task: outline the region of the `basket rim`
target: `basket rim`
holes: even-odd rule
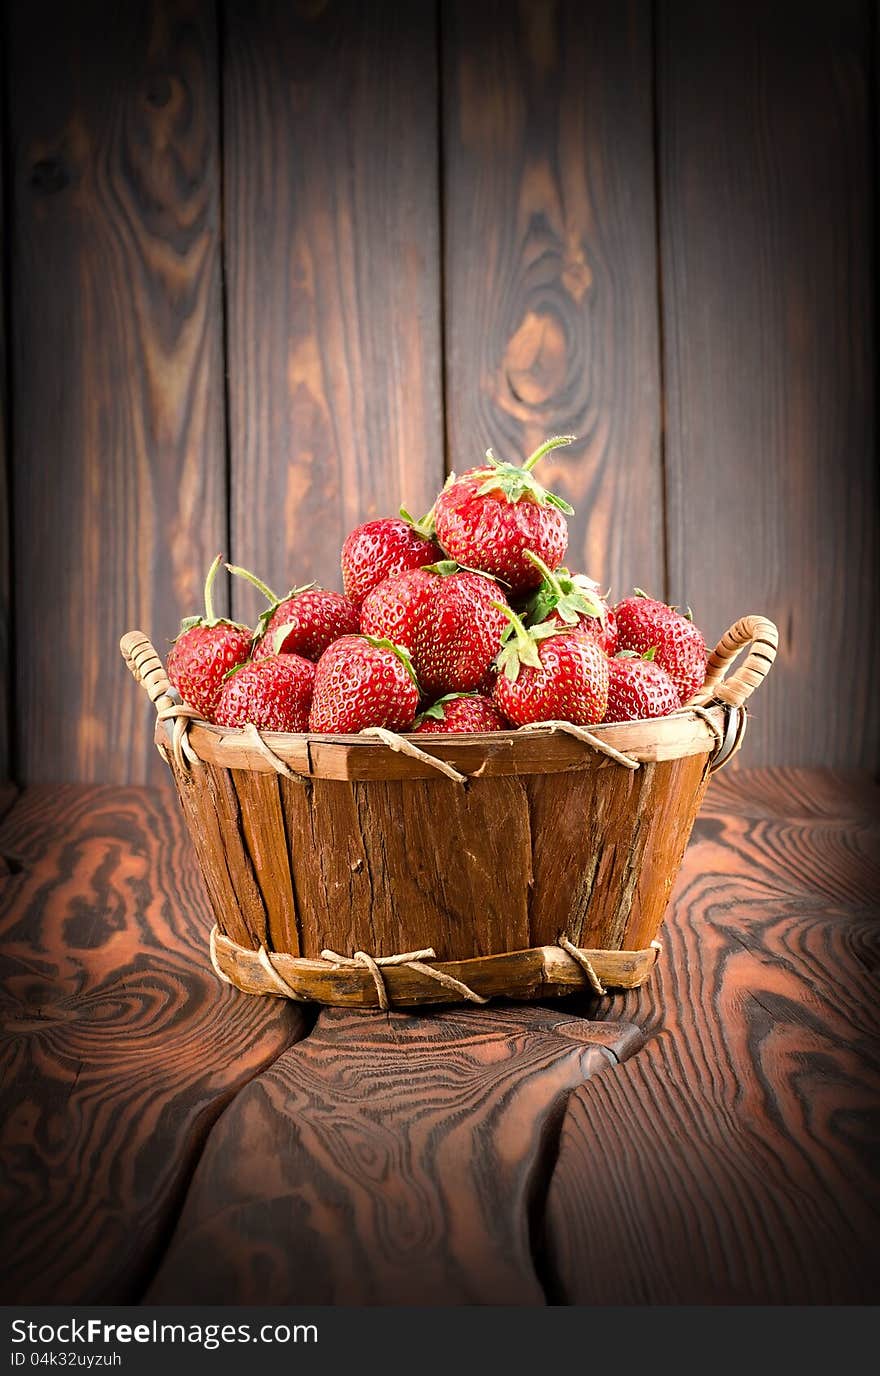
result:
[[[315,733],[262,733],[256,728],[227,728],[211,725],[173,691],[161,659],[147,635],[140,631],[126,632],[119,644],[124,660],[157,709],[156,742],[163,756],[186,772],[186,760],[302,778],[369,779],[426,778],[441,773],[461,784],[486,774],[537,774],[587,768],[590,750],[632,770],[642,765],[703,754],[713,757],[715,769],[740,747],[746,722],[745,703],[774,663],[778,644],[778,628],[765,617],[751,613],[733,624],[708,658],[705,682],[699,693],[670,716],[626,723],[599,723],[591,730],[560,721],[509,731],[481,734],[426,733],[415,745],[414,733],[396,734],[376,726],[368,736],[326,736]],[[728,676],[727,671],[745,649],[746,661]]]
[[[417,743],[420,751],[472,776],[544,774],[608,766],[613,763],[578,740],[548,727],[527,731],[507,730],[490,733],[400,733],[405,740]],[[305,777],[345,780],[437,779],[437,771],[428,764],[398,752],[382,741],[366,736],[261,731],[260,736],[267,750],[295,773]],[[673,716],[630,722],[600,724],[590,728],[592,734],[644,765],[699,755],[709,756],[716,748],[726,713],[723,705],[705,709],[683,709]],[[265,753],[256,748],[247,728],[223,727],[194,718],[189,722],[189,740],[198,758],[208,765],[266,773],[274,769]],[[164,753],[171,741],[172,722],[158,721],[156,739]],[[706,720],[707,715],[715,724],[715,731]]]

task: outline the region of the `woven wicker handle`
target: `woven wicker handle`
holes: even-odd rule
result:
[[[120,642],[120,651],[134,678],[143,688],[158,711],[174,704],[170,695],[171,687],[161,660],[150,640],[142,631],[132,631],[123,636]]]
[[[728,630],[709,657],[706,680],[700,692],[691,700],[693,705],[704,705],[713,701],[720,701],[741,708],[766,676],[775,660],[778,646],[778,631],[774,623],[761,615],[746,615]],[[729,667],[747,646],[749,652],[744,662],[729,676],[725,676]]]

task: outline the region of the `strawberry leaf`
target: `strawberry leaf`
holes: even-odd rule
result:
[[[273,653],[278,654],[282,652],[281,648],[290,633],[297,628],[297,623],[291,622],[283,625],[274,632],[272,639],[272,649]]]
[[[388,639],[368,636],[362,638],[375,648],[387,650],[395,654],[407,670],[416,688],[421,692],[412,662],[411,654],[407,648]]]
[[[400,517],[418,533],[428,540],[433,539],[436,533],[434,518],[435,508],[431,508],[421,520],[416,520],[405,507],[401,506],[399,510]]]
[[[446,704],[461,698],[472,697],[476,698],[481,695],[475,692],[467,693],[452,692],[440,697],[430,706],[416,716],[415,721],[417,725],[425,719],[445,720],[446,714]]]
[[[561,569],[551,572],[536,556],[527,551],[525,556],[545,573],[543,581],[527,608],[528,619],[532,626],[544,622],[554,609],[567,625],[575,625],[585,615],[605,621],[605,608],[594,593],[599,585],[582,575],[571,575],[567,569]]]
[[[499,603],[492,604],[507,617],[509,624],[502,633],[501,646],[495,661],[497,667],[511,682],[515,682],[523,665],[540,670],[542,666],[536,642],[546,636],[560,633],[560,627],[549,623],[527,630],[522,621],[510,607]]]
[[[453,560],[441,560],[434,564],[425,566],[424,571],[434,573],[440,576],[446,577],[459,572],[462,566]]]

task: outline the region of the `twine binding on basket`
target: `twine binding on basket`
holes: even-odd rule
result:
[[[638,770],[640,763],[602,740],[586,728],[560,719],[539,722],[528,723],[518,729],[523,733],[544,728],[552,732],[560,731],[572,736],[588,745],[593,749],[631,770]]]
[[[366,737],[372,737],[381,741],[393,751],[404,754],[425,764],[436,770],[460,785],[467,786],[468,776],[460,772],[447,762],[430,754],[402,736],[385,728],[379,727],[370,727],[362,730],[359,734]]]
[[[467,984],[433,965],[425,962],[437,959],[433,947],[377,958],[364,951],[357,951],[350,957],[324,948],[320,958],[335,968],[361,968],[368,971],[374,983],[378,1008],[386,1012],[393,1007],[383,970],[391,967],[407,967],[424,975],[459,998],[478,1005],[487,1005],[491,1000],[479,994]],[[266,974],[273,992],[282,997],[301,1002],[309,1000],[287,982],[273,961],[272,954],[261,943],[256,951],[238,947],[257,962]],[[576,965],[595,994],[600,997],[608,994],[585,950],[579,948],[561,933],[555,945]],[[209,951],[212,967],[221,982],[237,987],[221,967],[217,949],[218,927],[215,923],[209,935]],[[662,948],[659,941],[653,940],[642,954],[652,950],[655,964]],[[230,938],[224,937],[225,941],[233,945]]]
[[[589,958],[567,938],[564,934],[560,934],[557,939],[558,946],[568,954],[580,967],[584,972],[589,983],[597,995],[603,996],[608,992],[599,979]]]
[[[468,1001],[478,1004],[486,1004],[488,1000],[478,994],[465,984],[444,972],[424,962],[436,959],[434,948],[426,948],[422,950],[385,957],[374,957],[363,951],[356,951],[353,957],[346,957],[327,949],[321,951],[321,958],[339,967],[348,966],[361,966],[369,970],[375,984],[379,1008],[387,1011],[391,1004],[381,967],[398,966],[407,966],[429,977],[451,992],[456,993]]]
[[[257,727],[253,723],[249,723],[243,730],[248,741],[279,775],[301,783],[305,782],[304,776],[295,772],[268,746]]]

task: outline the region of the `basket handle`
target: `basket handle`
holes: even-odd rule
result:
[[[135,680],[142,686],[158,712],[175,704],[170,694],[171,687],[160,657],[148,637],[142,631],[133,631],[125,634],[120,641],[120,651]]]
[[[705,682],[699,693],[693,697],[688,705],[704,705],[713,701],[719,701],[738,708],[742,706],[767,675],[776,657],[778,645],[778,630],[774,623],[764,616],[753,614],[742,617],[724,635],[709,657]],[[727,670],[747,646],[749,652],[744,662],[728,677]]]

